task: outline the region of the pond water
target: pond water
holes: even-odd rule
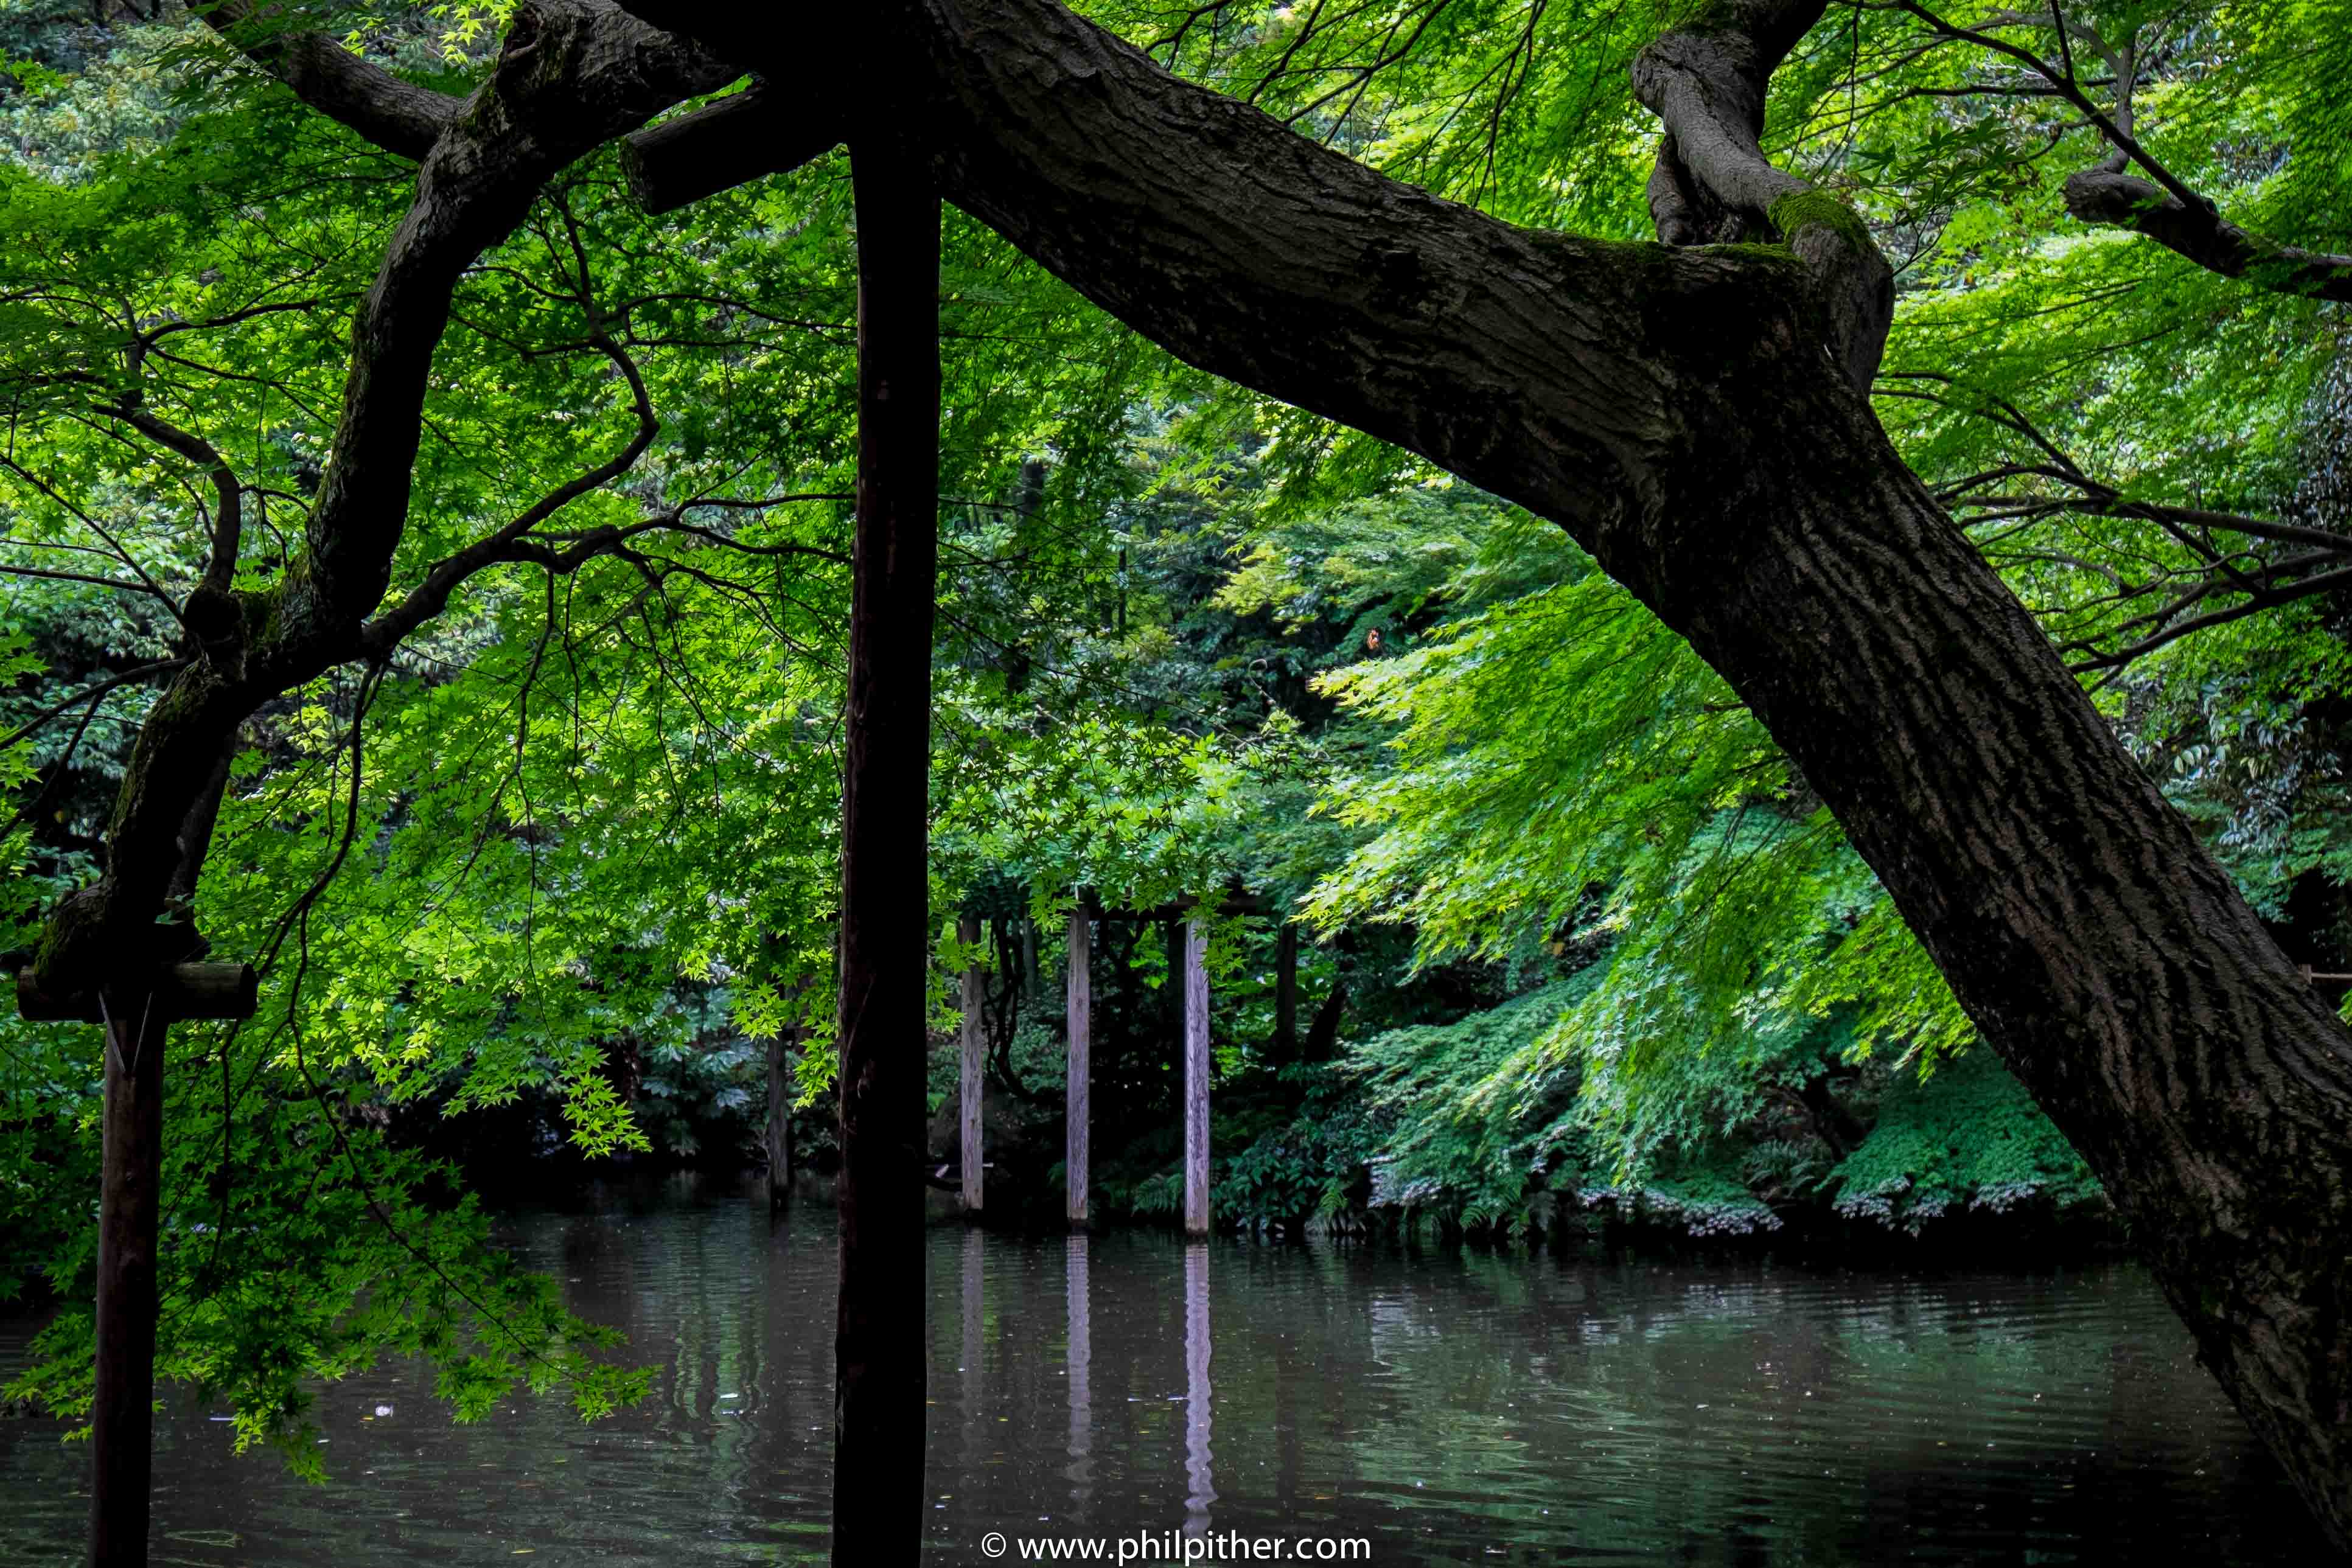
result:
[[[1919,1279],[1739,1261],[1665,1264],[1386,1245],[1185,1245],[1156,1233],[1023,1239],[940,1227],[929,1235],[929,1560],[984,1563],[983,1537],[1102,1539],[1174,1531],[1369,1541],[1369,1563],[1784,1564],[1913,1562],[2311,1563],[2327,1556],[2284,1482],[2192,1359],[2187,1335],[2136,1268]],[[822,1554],[829,1495],[833,1241],[829,1209],[809,1201],[773,1227],[751,1186],[687,1179],[607,1192],[579,1211],[518,1214],[507,1230],[528,1261],[562,1278],[573,1310],[626,1330],[635,1359],[661,1365],[646,1403],[586,1427],[558,1402],[518,1399],[478,1426],[453,1429],[422,1367],[396,1363],[322,1389],[317,1410],[332,1478],[323,1489],[293,1480],[273,1456],[231,1457],[221,1415],[173,1394],[159,1436],[155,1562],[196,1564],[645,1563],[799,1562]],[[61,1447],[55,1423],[0,1420],[0,1563],[71,1562],[86,1507],[83,1450]],[[0,1321],[0,1375],[21,1364],[26,1323]]]

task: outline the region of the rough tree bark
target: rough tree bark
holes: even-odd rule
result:
[[[940,189],[1107,308],[1201,368],[1392,441],[1559,524],[1727,676],[1835,811],[1990,1041],[2102,1177],[2207,1363],[2339,1542],[2352,1529],[2352,1043],[2068,675],[2036,624],[1897,457],[1853,380],[1854,312],[1820,236],[1788,252],[1611,244],[1520,230],[1384,179],[1239,102],[1188,84],[1049,0],[903,0],[919,22]],[[758,68],[788,63],[803,42],[782,17],[705,0],[630,0],[635,8]],[[1866,246],[1860,225],[1808,193],[1771,229],[1818,229]]]
[[[919,1547],[924,1487],[924,1294],[923,1184],[929,942],[927,827],[940,377],[938,341],[939,204],[922,160],[879,114],[851,152],[860,267],[857,497],[844,778],[839,1015],[839,1286],[832,1561],[846,1565],[914,1560]]]
[[[1802,7],[1737,3],[1646,61],[1640,89],[1675,135],[1669,172],[1784,252],[1607,244],[1522,231],[1383,179],[1234,101],[1184,83],[1048,0],[889,0],[895,91],[924,106],[934,186],[1132,325],[1202,368],[1376,434],[1559,522],[1727,676],[1836,811],[1981,1028],[2108,1185],[2206,1360],[2339,1542],[2351,1541],[2352,1048],[2182,822],[2133,766],[2021,609],[1895,455],[1853,381],[1869,352],[1866,233],[1815,193],[1782,190],[1763,211],[1736,99]],[[541,0],[527,7],[492,82],[432,137],[413,211],[362,312],[335,457],[309,522],[306,562],[267,601],[243,601],[230,644],[159,703],[135,752],[99,893],[53,923],[40,959],[45,983],[98,973],[110,941],[152,922],[163,886],[161,845],[230,727],[266,697],[370,646],[362,622],[382,592],[405,503],[425,374],[457,269],[518,217],[538,181],[591,144],[736,73],[668,40],[614,32],[609,6]],[[824,19],[701,0],[630,0],[754,69],[800,70]],[[334,75],[285,64],[289,83],[334,113]],[[1745,59],[1708,49],[1726,31],[1744,35]],[[364,107],[409,123],[401,94]],[[594,37],[618,48],[584,56],[563,40]],[[822,145],[822,124],[778,141]],[[593,83],[564,62],[609,66]]]

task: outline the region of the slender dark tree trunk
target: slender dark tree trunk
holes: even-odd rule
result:
[[[1335,977],[1329,990],[1312,1019],[1301,1052],[1301,1060],[1307,1062],[1322,1062],[1329,1060],[1337,1052],[1339,1031],[1346,1008],[1346,988],[1344,981]]]
[[[1298,935],[1297,926],[1286,921],[1277,934],[1276,969],[1276,1039],[1278,1054],[1286,1060],[1295,1054],[1297,1047],[1298,988],[1297,983]]]
[[[939,204],[926,171],[883,131],[860,140],[852,150],[860,274],[857,498],[845,776],[840,978],[840,1246],[833,1562],[849,1566],[915,1561],[920,1546],[925,1424],[923,1213],[928,939],[927,831],[931,636],[934,612],[940,374],[938,339]]]
[[[164,1050],[167,1026],[144,988],[109,996],[103,1051],[102,1175],[96,1301],[90,1547],[91,1568],[142,1568],[147,1560],[152,1465],[152,1413],[157,1319],[157,1258]]]

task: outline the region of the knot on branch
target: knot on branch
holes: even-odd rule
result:
[[[210,652],[239,637],[244,626],[244,608],[236,594],[210,584],[202,584],[188,594],[181,608],[182,622],[205,651]]]
[[[681,97],[717,89],[741,73],[700,46],[656,29],[606,0],[528,0],[515,15],[478,106],[509,127],[549,138],[583,120],[602,126],[624,105],[624,119],[635,119]]]
[[[1893,315],[1893,273],[1859,216],[1846,204],[1773,165],[1761,148],[1767,88],[1773,69],[1823,11],[1822,0],[1725,0],[1687,26],[1655,40],[1633,62],[1632,79],[1636,98],[1659,116],[1665,131],[1648,188],[1649,205],[1661,239],[1670,245],[1724,244],[1760,238],[1784,245],[1805,264],[1825,308],[1826,349],[1853,386],[1868,391]]]
[[[2117,226],[2137,227],[2142,218],[2168,204],[2185,214],[2185,206],[2151,182],[2113,171],[2096,168],[2074,172],[2063,183],[2063,194],[2069,214],[2080,221]]]

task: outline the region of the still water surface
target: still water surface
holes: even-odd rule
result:
[[[929,1560],[982,1563],[982,1539],[1182,1531],[1369,1539],[1371,1563],[1783,1564],[1939,1563],[2311,1564],[2326,1557],[2284,1482],[2191,1358],[2188,1337],[2137,1269],[1915,1279],[1736,1262],[1670,1265],[1371,1246],[1192,1247],[1156,1234],[1018,1239],[940,1228],[929,1238]],[[479,1426],[453,1429],[420,1366],[394,1363],[320,1391],[331,1483],[306,1487],[268,1455],[232,1458],[219,1415],[173,1396],[159,1434],[156,1562],[205,1565],[617,1564],[800,1562],[822,1553],[829,1500],[833,1241],[829,1211],[812,1201],[773,1228],[751,1187],[687,1179],[604,1195],[584,1211],[517,1216],[509,1238],[529,1262],[561,1278],[575,1312],[626,1329],[635,1358],[661,1365],[646,1403],[588,1427],[558,1403],[519,1399]],[[61,1448],[53,1423],[0,1420],[0,1564],[71,1562],[85,1505],[81,1450]],[[26,1323],[0,1320],[0,1376],[22,1363]]]

